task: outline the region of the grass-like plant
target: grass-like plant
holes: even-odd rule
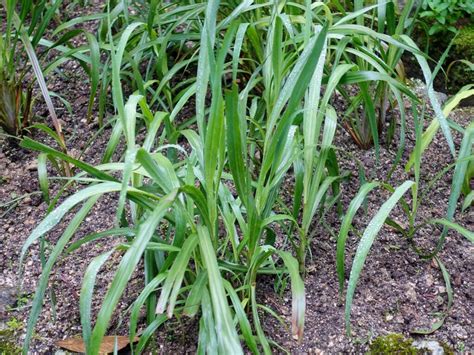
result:
[[[73,38],[85,31],[79,30],[64,31],[56,42],[50,42],[44,39],[45,34],[62,2],[61,0],[50,4],[43,2],[35,4],[30,1],[4,0],[3,5],[5,12],[5,28],[0,38],[0,125],[6,133],[15,137],[22,134],[29,128],[38,128],[55,140],[63,152],[67,152],[65,138],[49,91],[46,83],[45,76],[65,61],[75,58],[82,65],[91,79],[92,87],[89,106],[91,112],[94,100],[96,83],[98,82],[98,69],[100,65],[98,58],[97,42],[91,34],[85,33],[89,41],[89,45],[82,48],[71,49],[67,46]],[[32,125],[32,112],[35,100],[34,87],[37,83],[49,113],[54,131],[46,125],[40,123]],[[55,164],[63,175],[70,175],[69,166],[65,164]],[[51,61],[46,60],[48,54],[55,49],[61,54]],[[91,52],[89,57],[84,52]]]
[[[0,125],[6,133],[16,136],[29,124],[33,99],[32,90],[32,85],[24,86],[23,82],[29,68],[21,63],[21,57],[18,55],[22,45],[21,39],[25,41],[24,46],[33,63],[37,62],[36,54],[31,49],[31,43],[23,26],[22,20],[16,13],[16,1],[6,1],[3,3],[5,22],[5,28],[0,39],[0,100],[1,104],[0,113]]]
[[[204,103],[196,107],[198,132],[189,129],[178,132],[190,143],[191,151],[187,151],[177,144],[168,145],[163,141],[172,126],[169,113],[162,112],[152,113],[145,97],[136,92],[124,103],[120,75],[127,41],[141,24],[130,23],[116,46],[111,39],[112,63],[112,93],[121,134],[128,144],[123,163],[113,163],[92,167],[45,146],[27,139],[22,145],[75,165],[92,176],[97,182],[65,200],[32,232],[23,250],[23,257],[30,245],[52,228],[75,205],[83,203],[82,209],[78,212],[48,258],[34,302],[24,349],[28,349],[30,338],[39,313],[51,268],[84,218],[101,195],[112,192],[121,191],[116,214],[120,228],[82,239],[70,251],[91,240],[113,234],[126,234],[130,239],[117,247],[125,251],[103,303],[94,327],[90,323],[90,307],[95,275],[100,266],[115,249],[94,260],[88,270],[81,295],[81,315],[84,339],[89,353],[97,353],[116,305],[139,261],[144,258],[146,287],[133,307],[130,332],[132,340],[136,332],[136,318],[142,305],[146,303],[148,327],[142,335],[136,351],[141,351],[154,331],[166,318],[178,313],[193,316],[200,312],[200,349],[211,352],[222,351],[239,352],[241,345],[233,318],[237,318],[239,331],[250,349],[257,351],[259,345],[268,354],[271,349],[259,322],[259,310],[264,309],[256,302],[256,276],[261,273],[289,274],[292,282],[293,304],[293,334],[297,339],[302,337],[304,317],[304,288],[296,261],[289,252],[278,249],[262,240],[275,235],[272,225],[293,218],[276,212],[278,190],[297,147],[291,121],[314,71],[326,37],[325,28],[313,35],[302,55],[296,62],[281,90],[284,98],[272,112],[262,111],[261,121],[269,114],[274,124],[266,129],[273,132],[263,144],[261,165],[256,165],[254,178],[245,167],[245,152],[248,146],[244,124],[253,110],[245,98],[257,79],[249,81],[247,89],[240,93],[236,85],[224,96],[222,82],[228,52],[236,49],[234,43],[238,25],[231,24],[218,48],[214,51],[210,43],[205,44],[209,50],[204,58],[200,58],[198,72],[208,73],[197,78],[198,96],[205,94],[209,82],[211,101],[209,110],[204,110]],[[205,43],[215,31],[217,3],[209,2],[204,27],[201,43]],[[138,149],[136,135],[137,117],[147,128],[147,135]],[[185,158],[173,162],[160,152],[173,149],[183,152]],[[244,310],[250,308],[253,320],[253,329]],[[120,170],[122,178],[119,182],[110,174]],[[156,146],[157,134],[161,127],[164,133]],[[156,232],[158,226],[167,231],[164,236]],[[286,267],[278,266],[274,258],[279,258]],[[237,196],[232,193],[232,185],[237,189]],[[124,211],[129,211],[131,216],[128,221]],[[145,177],[153,182],[144,184]],[[159,299],[154,291],[159,287]]]
[[[385,34],[398,41],[402,34],[410,34],[414,24],[413,20],[417,12],[413,1],[407,2],[400,14],[396,14],[396,5],[391,1],[365,8],[364,1],[355,1],[354,6],[354,12],[360,14],[355,19],[355,25],[348,24],[347,28],[353,26],[355,34],[347,44],[348,48],[346,50],[349,60],[354,62],[361,71],[373,71],[380,79],[356,82],[358,91],[355,95],[342,91],[344,96],[350,101],[349,108],[345,114],[346,122],[346,128],[359,146],[366,149],[374,144],[377,153],[381,134],[384,129],[388,143],[390,143],[395,133],[396,125],[396,115],[387,114],[396,106],[400,106],[401,136],[404,137],[405,115],[400,87],[406,90],[403,64],[400,59],[403,53],[407,48],[383,38]],[[360,30],[357,26],[363,26],[367,21],[371,23],[371,30]],[[365,32],[376,29],[377,35],[367,36]],[[361,105],[364,110],[358,110]]]

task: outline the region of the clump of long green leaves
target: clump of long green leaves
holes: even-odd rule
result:
[[[47,86],[45,76],[67,60],[76,59],[81,65],[89,76],[91,81],[91,93],[89,103],[89,112],[92,111],[97,84],[99,79],[98,74],[100,65],[98,45],[94,36],[82,30],[58,31],[59,37],[54,43],[44,39],[45,34],[61,4],[61,0],[48,4],[45,0],[36,5],[29,1],[5,0],[3,6],[5,10],[6,22],[5,30],[0,38],[0,125],[6,133],[14,137],[24,134],[27,129],[35,128],[41,130],[56,141],[62,151],[67,154],[66,143],[61,124],[56,112],[51,93]],[[47,125],[42,123],[32,124],[35,96],[33,88],[37,83],[48,110],[54,131]],[[44,155],[40,159],[40,183],[44,198],[49,202],[45,175],[46,159]],[[88,40],[88,45],[77,48],[70,45],[72,39],[83,32]],[[62,175],[71,176],[69,165],[51,160]],[[52,49],[61,53],[52,60],[45,59]],[[31,70],[34,79],[25,84]]]
[[[117,44],[111,37],[112,67],[112,94],[117,113],[116,130],[125,138],[127,145],[124,161],[93,167],[26,138],[24,146],[75,165],[93,177],[97,182],[68,198],[47,216],[31,234],[23,249],[23,258],[31,244],[54,227],[69,210],[78,204],[83,205],[53,250],[44,269],[33,305],[24,350],[28,348],[52,267],[98,198],[107,193],[120,191],[116,214],[120,228],[84,238],[69,248],[68,252],[91,240],[110,235],[128,235],[128,240],[116,248],[125,251],[93,327],[90,323],[91,300],[97,271],[114,250],[109,251],[94,260],[86,273],[81,298],[81,317],[84,338],[89,354],[97,353],[113,312],[132,274],[140,260],[144,259],[146,287],[132,308],[130,332],[132,339],[136,333],[137,317],[142,304],[146,303],[148,327],[142,334],[136,350],[141,351],[154,331],[165,319],[177,313],[192,316],[200,314],[199,350],[210,352],[242,352],[238,333],[242,334],[246,345],[256,353],[259,347],[266,353],[270,353],[270,347],[259,321],[260,306],[256,297],[257,274],[264,273],[290,275],[293,298],[293,336],[299,340],[302,336],[305,310],[304,289],[296,259],[288,252],[275,248],[270,240],[274,236],[273,225],[294,218],[276,212],[278,190],[296,152],[295,126],[291,124],[325,46],[327,28],[321,28],[309,36],[307,45],[289,73],[277,72],[286,83],[273,87],[275,97],[282,97],[271,110],[255,96],[248,105],[249,93],[259,79],[256,75],[240,93],[235,83],[224,96],[222,82],[228,52],[233,52],[234,69],[238,67],[238,24],[231,24],[215,49],[217,2],[209,2],[201,38],[196,97],[197,132],[189,129],[178,132],[191,146],[190,152],[176,144],[165,144],[165,139],[175,133],[171,127],[174,123],[167,112],[152,113],[145,97],[136,92],[124,103],[120,75],[126,43],[140,23],[130,23]],[[247,120],[258,122],[270,121],[262,135],[261,160],[252,172],[258,174],[255,178],[247,168],[249,143]],[[139,149],[136,140],[137,124],[147,127],[147,134]],[[211,96],[210,108],[206,111],[203,99],[209,85]],[[114,171],[121,171],[121,182],[111,175]],[[253,328],[247,317],[246,308],[252,312]],[[184,153],[185,158],[178,160],[172,151]],[[131,221],[125,219],[125,211],[130,211]],[[157,232],[157,227],[168,231],[163,235]],[[237,189],[237,195],[232,194],[232,185]],[[278,258],[285,267],[276,264]],[[114,22],[109,17],[109,27]],[[161,137],[156,136],[163,129]]]
[[[48,42],[43,38],[62,1],[57,1],[50,5],[43,1],[36,5],[28,1],[4,0],[3,5],[5,10],[6,26],[0,41],[0,98],[2,105],[0,112],[0,124],[7,133],[16,136],[31,124],[31,112],[34,100],[33,85],[37,83],[48,108],[55,131],[54,133],[43,125],[37,125],[36,128],[42,129],[58,142],[61,148],[65,151],[65,142],[61,127],[45,79],[45,75],[65,61],[75,57],[91,76],[93,82],[99,79],[93,76],[98,70],[99,61],[90,59],[94,56],[78,55],[74,53],[78,50],[67,50],[50,62],[41,63],[51,49],[64,49],[74,37],[83,32],[79,30],[62,32],[58,40],[54,42]],[[26,77],[31,69],[36,80],[30,80],[28,84],[24,84]],[[96,39],[87,33],[91,48],[97,47]],[[39,48],[43,48],[42,53],[38,54]]]
[[[398,107],[400,121],[398,150],[389,177],[400,160],[405,145],[406,117],[403,94],[416,101],[415,96],[405,83],[403,64],[400,59],[404,51],[415,57],[423,73],[428,93],[428,97],[436,115],[436,119],[440,124],[450,150],[454,157],[454,144],[446,118],[441,109],[433,89],[433,79],[440,66],[432,73],[426,59],[410,36],[419,8],[414,1],[408,1],[398,15],[394,2],[379,1],[374,6],[361,0],[354,2],[354,10],[353,14],[335,22],[339,25],[339,32],[343,37],[336,50],[342,61],[356,65],[358,75],[340,84],[348,83],[359,88],[355,96],[342,85],[338,87],[342,95],[350,104],[344,115],[344,126],[359,146],[367,148],[373,144],[378,159],[381,132],[387,127],[385,135],[389,142],[394,136],[397,125],[397,116],[392,108]],[[336,6],[345,16],[344,8]],[[363,26],[369,22],[371,28]],[[390,107],[392,112],[388,114]]]
[[[20,17],[16,12],[17,1],[6,1],[2,3],[5,13],[5,29],[0,38],[0,100],[1,104],[0,113],[0,126],[10,135],[16,136],[29,124],[33,99],[32,92],[32,83],[25,88],[23,82],[29,68],[21,63],[21,58],[19,55],[22,39],[25,50],[35,68],[37,66],[38,60],[34,51],[32,43],[28,37],[28,31],[25,27],[25,17],[30,12],[26,3]],[[40,37],[48,23],[51,17],[46,16],[39,25],[40,29],[36,32]],[[40,85],[44,81],[40,73],[38,73]],[[37,23],[31,23],[31,34],[36,24]],[[39,22],[38,15],[35,19]],[[40,15],[41,11],[37,10]]]
[[[348,100],[349,106],[344,115],[345,127],[358,145],[366,149],[373,144],[378,154],[381,131],[386,130],[387,141],[390,142],[393,138],[396,126],[396,115],[388,114],[397,104],[400,108],[401,128],[400,146],[404,145],[405,114],[402,98],[402,93],[411,94],[404,82],[405,78],[403,64],[400,59],[404,51],[417,52],[417,50],[401,44],[401,35],[410,33],[413,28],[417,10],[413,5],[413,1],[407,2],[400,14],[396,14],[396,6],[393,1],[383,2],[370,6],[363,1],[354,1],[354,24],[345,22],[342,26],[346,32],[352,32],[346,40],[341,42],[340,46],[345,46],[344,50],[343,59],[357,66],[363,75],[352,83],[359,89],[355,95],[342,87],[341,92],[344,98]],[[370,28],[364,27],[367,22],[371,23]],[[363,110],[358,109],[363,106]]]

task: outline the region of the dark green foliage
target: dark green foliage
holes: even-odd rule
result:
[[[457,26],[462,20],[469,22],[474,17],[474,3],[470,0],[423,0],[422,5],[422,11],[419,15],[427,21],[430,26],[429,35],[433,35],[438,33],[455,32],[457,31]]]

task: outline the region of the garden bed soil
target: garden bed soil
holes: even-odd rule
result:
[[[345,336],[343,304],[339,301],[335,259],[336,242],[334,236],[341,224],[336,209],[332,208],[325,216],[325,224],[315,219],[313,229],[314,233],[307,261],[306,290],[306,317],[304,339],[299,344],[292,340],[288,330],[271,316],[263,315],[263,325],[267,335],[292,353],[364,352],[377,336],[392,333],[399,333],[421,339],[435,339],[446,344],[456,351],[474,351],[474,245],[458,234],[450,232],[440,257],[450,274],[454,295],[454,304],[443,326],[433,334],[426,336],[414,336],[409,333],[417,328],[430,326],[437,318],[436,313],[446,309],[447,294],[441,271],[434,261],[420,259],[403,237],[390,228],[384,227],[373,245],[357,287],[352,312],[352,338]],[[41,272],[41,263],[38,244],[33,246],[25,261],[23,274],[19,274],[19,258],[22,246],[31,231],[47,213],[47,206],[39,193],[36,166],[37,155],[4,140],[0,144],[0,205],[25,195],[8,213],[4,207],[0,212],[0,327],[12,335],[6,340],[19,346],[23,339],[32,300]],[[91,246],[83,247],[73,254],[59,260],[51,276],[46,303],[37,325],[30,352],[34,354],[54,353],[57,349],[55,342],[81,333],[78,303],[82,277],[88,264],[93,257],[114,247],[120,240],[104,239]],[[85,121],[89,87],[80,69],[74,62],[63,65],[63,75],[50,78],[50,89],[64,94],[72,105],[72,115],[63,109],[57,109],[65,130],[69,151],[77,155],[97,131],[97,124]],[[359,189],[358,160],[364,167],[368,180],[384,180],[396,153],[396,142],[388,148],[382,147],[378,163],[373,149],[365,151],[358,149],[344,130],[339,127],[336,137],[341,170],[351,174],[342,185],[342,201],[344,211]],[[159,353],[194,353],[197,345],[197,328],[195,320],[172,320],[158,330],[155,346]],[[111,195],[101,199],[74,238],[110,228],[114,223],[117,195]],[[424,155],[422,167],[422,186],[444,167],[453,161],[444,138],[440,132]],[[440,180],[422,203],[418,222],[445,215],[452,176],[448,174]],[[288,290],[279,295],[274,289],[274,279],[262,276],[259,280],[259,302],[269,306],[289,324],[291,316],[291,296]],[[127,309],[143,286],[141,265],[121,300],[109,329],[110,334],[127,335]],[[380,189],[368,196],[367,212],[359,211],[354,223],[355,229],[362,232],[370,219],[390,194]],[[121,255],[115,254],[98,275],[95,292],[98,296],[93,303],[93,314],[96,314]],[[93,165],[99,163],[111,130],[107,128],[86,150],[82,158]],[[417,245],[427,249],[433,249],[442,228],[430,227],[419,231],[415,238]],[[474,108],[462,108],[452,113],[452,120],[465,127],[472,119]],[[474,230],[474,212],[472,208],[463,213],[458,209],[455,220],[469,230]],[[347,243],[346,276],[360,236],[351,232]],[[408,119],[407,138],[402,163],[407,161],[414,142],[412,121]],[[55,244],[67,224],[70,216],[48,235],[47,249]],[[403,172],[401,163],[389,181],[394,187],[413,177]],[[396,207],[390,217],[404,225],[406,221],[401,209]],[[44,135],[33,132],[33,139],[52,144]],[[38,105],[36,116],[47,117],[46,109]],[[289,194],[292,188],[290,176],[283,192]],[[458,148],[462,137],[455,133],[455,143]],[[58,191],[58,182],[51,185],[52,191]],[[51,307],[51,294],[56,299],[55,307]]]

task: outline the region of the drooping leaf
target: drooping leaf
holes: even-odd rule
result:
[[[346,296],[345,315],[346,330],[349,335],[350,333],[350,313],[352,305],[352,302],[358,280],[370,249],[378,233],[379,232],[388,216],[397,203],[404,194],[414,183],[411,181],[406,181],[398,187],[390,197],[380,208],[376,214],[371,220],[366,228],[357,248],[352,267],[348,287]]]
[[[345,247],[347,236],[351,226],[353,219],[358,210],[366,198],[369,192],[380,185],[375,182],[371,183],[365,183],[360,189],[358,193],[352,200],[348,208],[345,216],[341,225],[337,241],[337,252],[336,263],[339,282],[339,292],[341,296],[343,287],[344,286],[345,264],[344,266]]]

